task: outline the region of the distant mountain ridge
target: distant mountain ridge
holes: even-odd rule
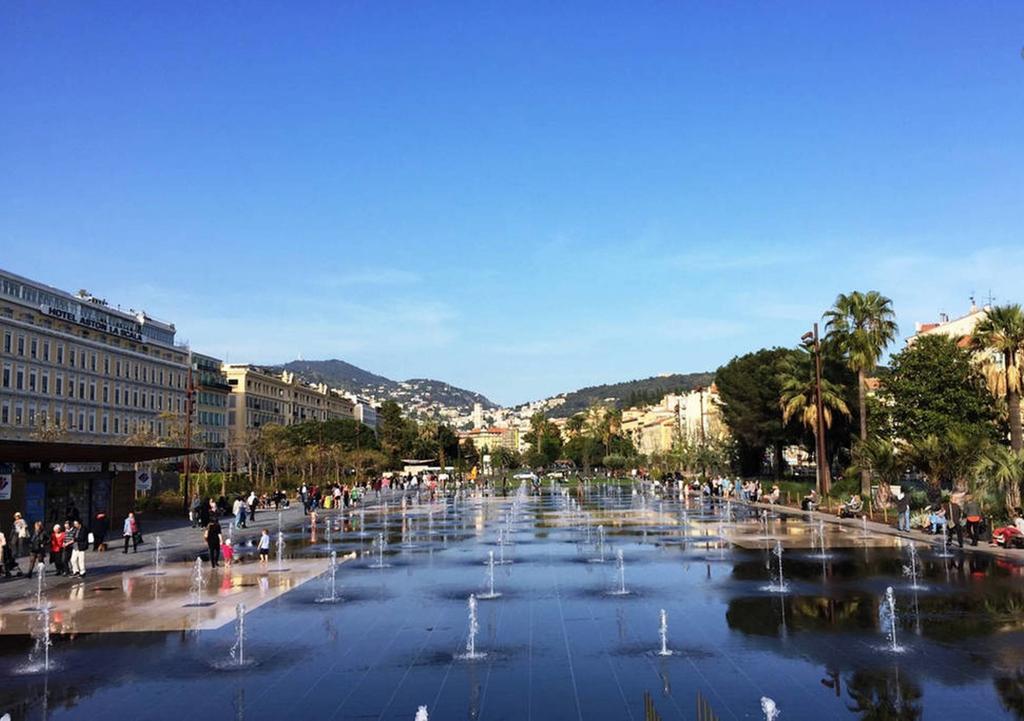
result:
[[[611,403],[620,408],[657,403],[667,394],[688,392],[698,387],[708,387],[714,380],[714,372],[697,372],[699,373],[670,374],[610,384],[587,387],[564,394],[565,402],[549,410],[546,414],[550,417],[567,417],[585,410],[595,404]]]
[[[397,381],[365,370],[340,359],[323,360],[295,360],[276,367],[294,373],[308,381],[321,383],[377,400],[394,399],[408,412],[432,415],[438,407],[455,408],[466,413],[471,412],[475,403],[479,403],[486,409],[498,408],[496,404],[483,395],[433,379],[419,378]]]
[[[322,383],[378,401],[394,399],[411,415],[436,418],[445,409],[456,409],[463,414],[471,413],[475,403],[480,403],[486,411],[500,407],[480,393],[457,387],[439,380],[420,378],[397,381],[365,370],[340,359],[322,360],[297,360],[273,367],[280,370],[287,370],[310,382]],[[557,418],[570,416],[594,405],[610,403],[620,408],[657,403],[665,394],[686,392],[700,386],[710,386],[715,376],[711,371],[681,374],[670,374],[609,384],[586,387],[545,399],[548,403],[547,416]],[[564,402],[556,405],[552,402],[563,398]]]

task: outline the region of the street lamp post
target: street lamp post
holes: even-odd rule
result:
[[[815,366],[816,447],[817,487],[819,495],[828,494],[830,489],[830,475],[826,455],[825,428],[822,389],[821,351],[818,324],[814,323],[812,332],[806,333],[801,337],[804,342],[812,342]]]
[[[193,379],[193,365],[191,357],[187,373],[186,390],[186,413],[185,446],[186,450],[184,476],[185,474],[183,499],[184,509],[187,515],[190,507],[190,479],[192,428],[192,419],[195,390]]]

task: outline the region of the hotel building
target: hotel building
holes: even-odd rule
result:
[[[57,440],[86,443],[119,443],[164,440],[179,432],[184,418],[189,350],[175,344],[175,325],[156,320],[143,312],[116,308],[84,291],[72,294],[0,269],[0,437],[13,440]]]

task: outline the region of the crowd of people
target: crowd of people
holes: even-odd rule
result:
[[[107,535],[110,527],[106,512],[98,512],[88,527],[77,509],[72,503],[65,512],[65,520],[49,526],[38,520],[29,525],[20,512],[14,513],[13,522],[7,532],[0,531],[0,575],[7,578],[28,577],[40,566],[52,565],[55,576],[84,577],[87,572],[86,556],[88,552],[102,552],[107,550]],[[126,554],[130,542],[136,549],[142,538],[133,512],[129,513],[124,522],[124,550]],[[22,558],[27,558],[27,568],[22,568]]]

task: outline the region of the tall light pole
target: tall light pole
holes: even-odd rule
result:
[[[186,385],[186,401],[185,446],[186,450],[185,463],[185,475],[183,501],[186,514],[190,508],[190,481],[192,426],[192,419],[195,389],[193,379],[193,362],[190,354]]]
[[[830,475],[826,455],[825,429],[822,390],[822,380],[821,351],[818,324],[814,323],[812,332],[805,333],[802,337],[804,343],[812,342],[815,365],[816,446],[817,486],[819,495],[827,494],[830,489]]]
[[[698,395],[699,402],[700,422],[700,453],[702,476],[702,481],[707,478],[706,458],[705,454],[706,444],[706,438],[704,420],[704,386],[698,386],[694,389]]]

